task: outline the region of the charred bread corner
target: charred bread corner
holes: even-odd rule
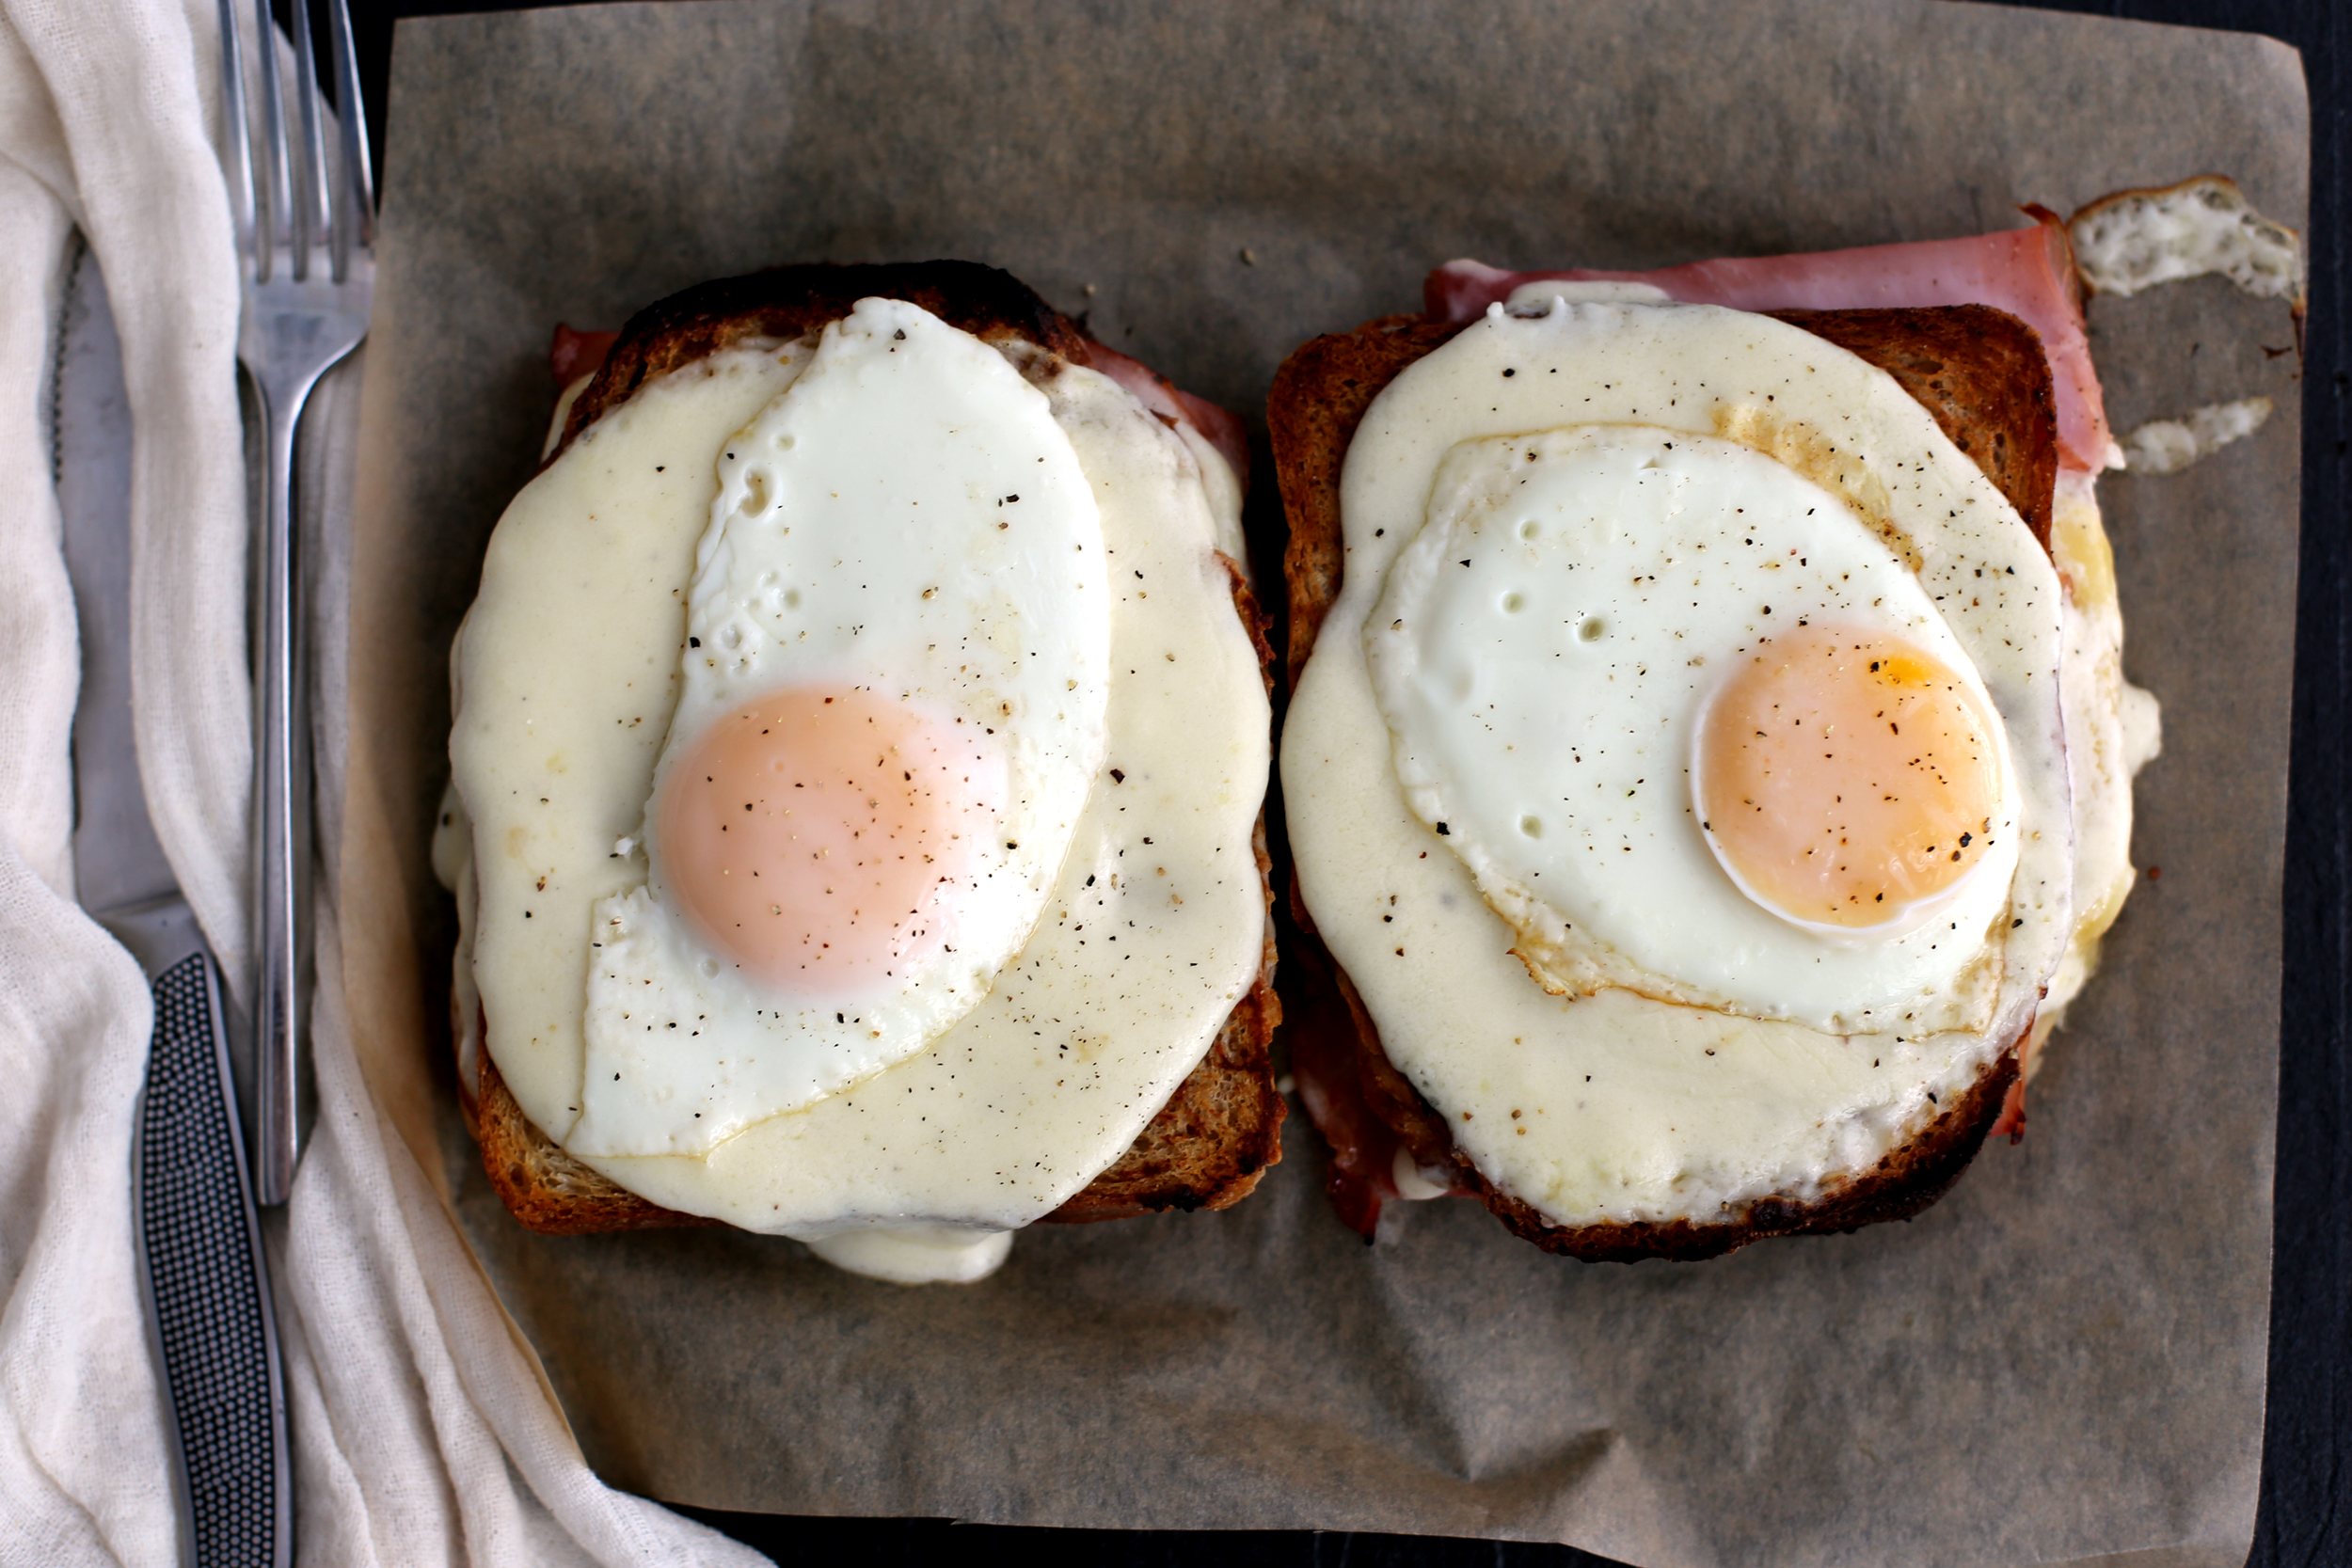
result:
[[[608,346],[568,334],[556,356],[588,376],[568,391],[542,469],[501,519],[453,655],[453,786],[436,855],[462,914],[454,1005],[462,1093],[492,1182],[522,1223],[551,1234],[708,1222],[798,1237],[841,1266],[900,1281],[977,1278],[997,1265],[1019,1227],[1231,1206],[1277,1161],[1283,1111],[1267,1054],[1276,1006],[1263,825],[1270,657],[1245,562],[1232,420],[1099,344],[1003,272],[947,261],[908,266],[791,266],[693,288],[642,311]]]
[[[1708,1258],[1762,1238],[1909,1217],[1957,1179],[2010,1103],[2043,991],[2078,937],[2061,668],[2073,609],[2051,553],[2069,529],[2069,452],[2044,333],[1985,304],[1758,313],[1684,302],[1625,275],[1502,275],[1457,262],[1432,278],[1429,314],[1386,318],[1301,346],[1275,378],[1268,419],[1286,516],[1292,704],[1281,745],[1306,1016],[1291,1022],[1301,1098],[1334,1148],[1333,1199],[1369,1238],[1384,1199],[1465,1193],[1545,1250],[1593,1259]],[[2105,451],[2094,381],[2075,421],[2084,446]],[[1462,268],[1486,278],[1486,298],[1447,299]]]

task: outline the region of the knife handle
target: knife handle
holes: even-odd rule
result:
[[[193,1563],[199,1568],[283,1568],[292,1559],[292,1497],[279,1355],[261,1236],[233,1104],[218,978],[208,954],[197,950],[156,974],[151,1059],[137,1123],[135,1188],[145,1271],[169,1401]]]

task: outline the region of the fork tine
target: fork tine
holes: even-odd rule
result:
[[[263,129],[262,166],[258,182],[255,231],[256,281],[266,282],[272,277],[275,248],[280,227],[287,227],[292,209],[288,142],[276,40],[277,33],[268,0],[254,0],[257,24],[257,45]]]
[[[247,112],[235,0],[218,0],[222,80],[221,104],[224,126],[224,171],[229,189],[235,240],[241,251],[249,252],[254,241],[254,193],[250,124]]]
[[[332,210],[322,123],[323,89],[319,82],[309,0],[292,0],[296,76],[295,96],[298,106],[299,155],[293,161],[295,187],[294,238],[294,275],[298,280],[307,277],[312,249],[328,245]]]
[[[330,0],[330,31],[342,152],[342,198],[332,228],[335,244],[333,261],[335,279],[341,281],[346,275],[350,251],[354,244],[362,249],[372,248],[374,214],[371,154],[347,0]]]

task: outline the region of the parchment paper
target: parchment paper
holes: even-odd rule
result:
[[[1422,272],[1462,253],[1502,264],[1630,266],[1979,231],[2033,199],[2063,211],[2109,189],[2224,170],[2269,214],[2302,221],[2308,119],[2297,57],[2266,40],[1931,2],[1252,5],[838,4],[633,6],[404,23],[397,38],[355,557],[344,933],[362,1050],[388,1111],[437,1180],[601,1474],[657,1497],[723,1508],[1110,1527],[1310,1527],[1553,1539],[1642,1564],[2036,1562],[2132,1553],[2134,1564],[2239,1562],[2253,1524],[2263,1401],[2300,388],[2285,313],[2211,280],[2094,308],[2093,337],[2118,426],[2259,391],[2280,402],[2261,434],[2178,477],[2104,483],[2130,628],[2126,666],[2165,702],[2166,752],[2141,778],[2137,860],[2152,866],[2032,1095],[2032,1128],[1917,1221],[1689,1265],[1588,1266],[1541,1256],[1466,1202],[1410,1206],[1369,1249],[1327,1212],[1319,1140],[1295,1117],[1285,1164],[1236,1212],[1029,1233],[984,1285],[907,1291],[832,1272],[793,1243],[720,1231],[541,1240],[512,1224],[482,1179],[451,1098],[443,1015],[451,919],[424,850],[446,765],[446,653],[492,523],[531,468],[552,396],[543,355],[553,322],[607,325],[675,287],[779,261],[971,257],[1008,267],[1116,344],[1257,421],[1272,369],[1304,337],[1416,305]],[[1263,472],[1253,516],[1270,567],[1279,525]]]

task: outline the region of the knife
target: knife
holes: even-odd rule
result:
[[[139,960],[153,989],[154,1022],[148,1073],[134,1129],[135,1226],[152,1345],[167,1383],[183,1561],[204,1568],[286,1568],[292,1554],[292,1502],[282,1377],[266,1269],[245,1150],[220,972],[178,886],[149,818],[134,742],[130,674],[130,414],[116,329],[94,256],[78,243],[62,309],[50,413],[65,552],[82,638],[82,683],[72,732],[76,806],[73,849],[81,904]]]

